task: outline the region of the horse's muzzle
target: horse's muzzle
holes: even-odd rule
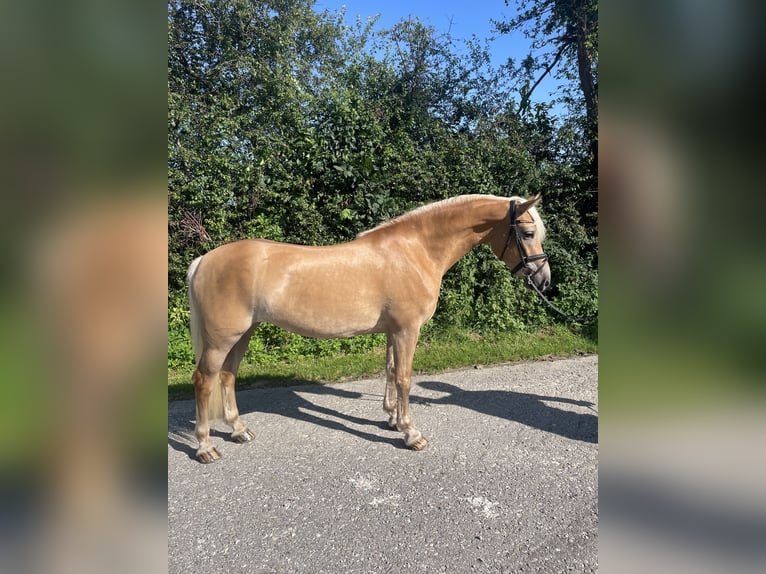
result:
[[[541,292],[545,291],[550,287],[551,279],[550,268],[547,259],[541,262],[535,269],[530,263],[519,271],[525,276],[525,282],[528,288],[535,288]]]

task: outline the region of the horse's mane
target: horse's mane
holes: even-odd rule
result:
[[[380,224],[373,228],[360,233],[357,237],[361,237],[368,234],[397,225],[403,222],[418,218],[424,215],[435,211],[442,210],[447,207],[459,204],[466,203],[479,197],[488,197],[490,196],[472,195],[464,195],[450,198],[421,206]]]
[[[474,194],[458,196],[439,201],[421,206],[394,218],[384,222],[371,229],[365,231],[358,234],[356,238],[360,238],[368,234],[400,224],[420,217],[431,212],[443,210],[454,206],[472,202],[478,199],[484,199],[491,198],[510,202],[511,200],[524,201],[526,199],[516,196],[506,198],[490,195]],[[534,220],[541,235],[540,238],[541,242],[545,237],[545,227],[535,207],[533,207],[528,211]]]

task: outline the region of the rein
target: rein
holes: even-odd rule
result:
[[[531,279],[531,276],[527,276],[527,282],[546,304],[554,310],[569,320],[578,323],[588,323],[596,319],[598,315],[597,313],[587,316],[573,316],[563,311],[554,305],[538,288]]]
[[[510,243],[512,235],[514,237],[521,260],[510,272],[514,274],[522,268],[532,268],[527,263],[531,261],[542,260],[547,260],[548,256],[543,252],[539,254],[529,255],[526,252],[519,236],[518,223],[534,223],[534,221],[518,221],[516,218],[516,202],[512,200],[510,208],[511,222],[508,235],[500,257],[502,259]],[[569,320],[574,322],[583,323],[588,323],[592,321],[597,317],[597,313],[587,316],[573,316],[561,310],[550,301],[537,286],[532,279],[544,266],[541,264],[532,272],[526,275],[526,282],[539,296],[545,303],[555,311]]]

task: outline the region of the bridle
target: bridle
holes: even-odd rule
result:
[[[547,261],[549,257],[543,252],[538,254],[528,255],[523,246],[518,227],[518,223],[534,224],[534,221],[519,221],[516,217],[516,201],[512,200],[510,206],[510,226],[507,238],[499,259],[503,261],[503,257],[509,246],[512,236],[515,240],[520,258],[519,262],[510,272],[514,274],[523,268],[528,271],[525,277],[527,284],[541,297],[544,302],[557,312],[572,321],[582,323],[586,323],[594,320],[597,316],[597,314],[579,317],[571,315],[563,311],[556,306],[542,293],[533,280],[534,276],[545,266],[542,264],[535,268],[527,263],[540,260]]]
[[[523,268],[528,270],[527,276],[528,282],[545,266],[542,264],[535,268],[528,262],[541,260],[545,261],[549,257],[543,252],[537,254],[529,255],[524,248],[520,235],[518,224],[522,223],[529,224],[534,224],[534,221],[523,221],[517,220],[516,213],[516,201],[512,200],[510,204],[510,226],[504,247],[500,256],[501,261],[510,244],[511,238],[515,239],[516,244],[520,258],[519,262],[511,271],[512,275]]]

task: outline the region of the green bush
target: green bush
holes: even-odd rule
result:
[[[562,120],[551,117],[546,103],[520,111],[511,96],[509,71],[490,68],[487,50],[473,41],[467,53],[416,20],[403,21],[384,33],[373,33],[369,25],[346,28],[338,14],[315,14],[310,0],[287,0],[276,10],[259,1],[230,3],[218,0],[200,4],[170,2],[168,69],[169,324],[168,363],[173,368],[192,364],[184,274],[192,259],[225,242],[252,236],[304,244],[333,244],[353,238],[357,233],[424,203],[468,193],[528,196],[543,192],[542,214],[549,230],[545,247],[551,258],[554,300],[567,312],[586,315],[596,310],[598,282],[594,161],[588,136],[582,129],[582,110]],[[446,274],[434,318],[424,329],[424,337],[446,336],[455,329],[490,333],[532,331],[565,321],[554,314],[484,246],[469,253]],[[357,353],[385,345],[381,335],[326,341],[308,339],[262,324],[254,335],[245,359],[258,365],[303,356],[322,357],[339,353]]]

